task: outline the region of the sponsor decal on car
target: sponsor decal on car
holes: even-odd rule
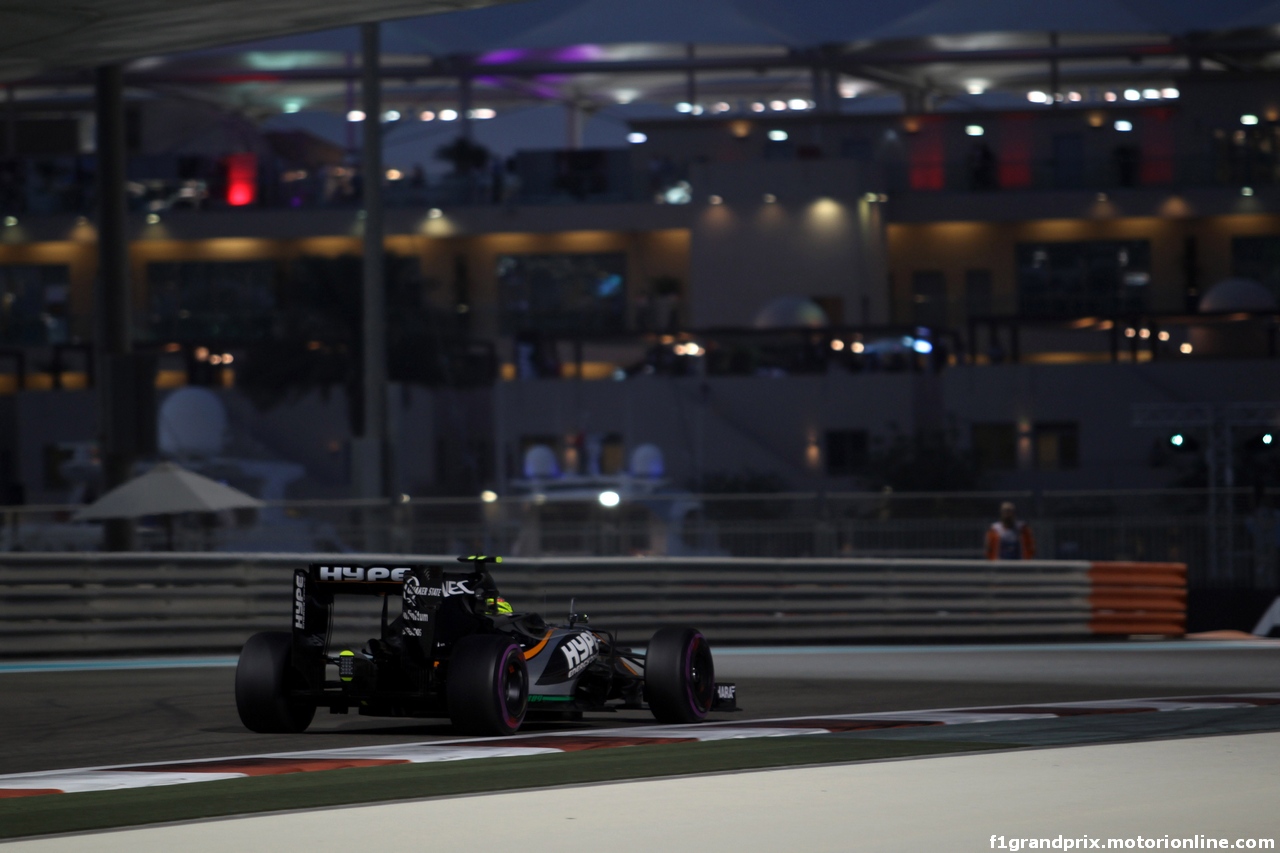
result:
[[[560,649],[565,658],[568,669],[567,675],[571,678],[577,675],[597,657],[599,650],[599,641],[592,633],[582,633],[564,642]]]
[[[433,597],[442,597],[442,591],[439,587],[433,586],[423,586],[418,580],[416,576],[410,576],[405,583],[405,591],[406,595]]]
[[[405,621],[422,622],[429,622],[430,618],[428,613],[412,610],[407,610],[403,613]]]
[[[300,630],[305,630],[306,626],[305,575],[297,574],[295,579],[294,622],[294,627]]]
[[[458,595],[474,595],[474,591],[469,585],[469,581],[465,580],[446,580],[444,583],[444,596],[447,597]]]
[[[362,582],[384,582],[388,581],[401,582],[410,576],[412,569],[408,567],[391,567],[332,566],[318,565],[317,570],[317,580],[331,582],[343,581]]]
[[[736,700],[736,684],[716,684],[717,695],[717,699],[724,701],[732,701]]]

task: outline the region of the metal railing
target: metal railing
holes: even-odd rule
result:
[[[1221,491],[1213,514],[1208,489],[1179,490],[935,493],[884,492],[704,495],[676,492],[638,497],[610,509],[593,503],[510,497],[487,503],[477,498],[419,498],[401,502],[347,500],[282,502],[260,513],[181,519],[172,540],[176,551],[277,552],[495,553],[525,557],[703,556],[721,558],[982,558],[986,530],[1002,500],[1013,500],[1036,536],[1038,556],[1050,559],[1186,562],[1192,587],[1273,589],[1280,585],[1280,510],[1272,509],[1273,494],[1258,508],[1252,490]],[[75,507],[43,506],[0,508],[0,551],[94,551],[101,546],[101,529],[96,525],[70,522]],[[159,519],[141,520],[138,547],[156,552],[167,549],[167,534]]]
[[[654,630],[665,625],[694,625],[705,631],[712,643],[817,642],[884,639],[1053,638],[1135,634],[1180,635],[1185,629],[1185,580],[1181,564],[1093,564],[1083,561],[873,560],[761,560],[714,558],[511,559],[492,569],[503,594],[520,612],[538,612],[557,622],[575,600],[598,627],[615,633],[626,642],[645,642]],[[289,630],[292,608],[292,571],[330,556],[318,554],[128,554],[0,554],[0,656],[199,652],[232,652],[254,632]],[[379,631],[381,602],[374,597],[336,607],[331,642],[357,649]],[[458,566],[449,556],[366,554],[350,558],[365,564],[397,561]]]

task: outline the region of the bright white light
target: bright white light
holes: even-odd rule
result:
[[[809,108],[809,101],[802,99],[791,99],[788,103],[788,107],[793,110],[804,110]]]
[[[1262,443],[1266,445],[1272,444],[1273,440],[1273,436],[1271,433],[1263,434]]]
[[[459,116],[458,111],[451,109],[444,109],[439,111],[438,115],[438,119],[442,121],[455,121]]]
[[[480,495],[481,500],[486,503],[492,503],[497,501],[498,496],[493,490],[483,490]]]
[[[1180,92],[1177,88],[1169,87],[1161,90],[1162,97],[1166,99],[1176,99],[1180,97]]]
[[[912,345],[912,349],[916,352],[922,354],[930,354],[933,350],[933,346],[930,341],[922,339],[916,339]]]
[[[430,208],[427,215],[429,219],[439,219],[443,217],[443,211],[439,208]]]
[[[1184,343],[1180,345],[1179,350],[1182,354],[1188,354],[1192,353],[1193,349],[1192,345],[1189,343]]]
[[[283,112],[287,114],[294,114],[300,112],[302,104],[296,101],[291,101],[284,104],[283,108]]]
[[[362,122],[365,118],[365,113],[360,110],[352,110],[347,113],[346,118],[348,122]]]
[[[855,341],[850,346],[851,352],[856,353],[861,353],[865,350],[865,345],[861,342]]]
[[[1252,114],[1245,114],[1240,117],[1240,123],[1243,125],[1250,126],[1257,125],[1259,121],[1257,116]]]
[[[490,108],[478,108],[470,111],[469,116],[474,119],[479,120],[488,120],[496,117],[496,111]]]
[[[693,112],[693,105],[688,102],[680,102],[675,105],[675,110],[678,112],[687,114]]]
[[[1137,101],[1141,99],[1141,92],[1135,89],[1126,89],[1123,94],[1126,101]]]
[[[1114,129],[1119,132],[1130,132],[1133,128],[1132,122],[1125,120],[1116,120],[1114,124]]]
[[[632,132],[626,135],[627,141],[632,144],[642,144],[646,142],[648,138],[647,135],[641,132]]]
[[[398,121],[401,117],[401,113],[397,110],[391,109],[393,110],[388,110],[383,113],[383,122],[393,122]]]
[[[1183,445],[1185,440],[1181,434],[1176,434],[1171,437],[1170,441],[1174,446],[1179,447]]]
[[[1116,93],[1112,91],[1107,91],[1104,95],[1104,100],[1108,102],[1115,102],[1118,98]]]
[[[986,81],[976,80],[967,82],[966,86],[966,90],[969,95],[982,95],[986,90],[987,85]]]
[[[974,137],[979,137],[984,135],[985,129],[980,125],[967,125],[964,132],[969,136]]]
[[[598,499],[600,504],[607,508],[612,508],[618,506],[620,502],[620,497],[618,493],[611,490],[600,492]]]
[[[1078,102],[1082,101],[1083,97],[1081,93],[1076,91],[1072,91],[1068,93],[1067,99],[1072,102]]]
[[[838,352],[843,350],[845,345],[843,341],[839,339],[833,339],[830,344],[832,350]]]
[[[1245,186],[1241,188],[1241,196],[1246,197],[1251,197],[1254,195],[1254,191],[1252,187]]]
[[[430,110],[423,110],[419,116],[420,120],[426,122],[432,121],[436,119],[436,113]]]
[[[766,111],[766,104],[759,102],[753,102],[750,108],[752,112],[760,113]]]
[[[635,101],[639,94],[636,90],[618,90],[615,94],[615,101],[621,105],[627,105]]]
[[[769,140],[777,142],[786,141],[788,138],[788,134],[785,130],[775,129],[769,131],[767,135]]]
[[[1152,100],[1161,98],[1159,89],[1149,88],[1143,90],[1143,98]]]
[[[769,105],[772,110],[777,111],[783,111],[787,109],[787,102],[780,100],[772,100]]]
[[[1049,100],[1049,96],[1045,93],[1040,91],[1031,91],[1027,93],[1027,100],[1033,103],[1045,103]]]
[[[691,202],[692,198],[692,192],[691,185],[685,181],[680,181],[666,190],[663,197],[666,203],[676,205],[687,204]]]

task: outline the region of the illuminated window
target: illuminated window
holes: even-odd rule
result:
[[[159,339],[174,341],[199,340],[257,340],[269,336],[274,312],[277,306],[276,286],[277,270],[274,261],[185,261],[149,263],[146,270],[148,309],[152,335]]]
[[[1019,314],[1031,317],[1078,317],[1093,314],[1108,314],[1140,311],[1145,309],[1151,266],[1151,249],[1148,240],[1133,241],[1100,241],[1021,243],[1015,247]]]
[[[68,333],[68,300],[70,288],[70,268],[66,265],[54,264],[44,265],[20,264],[16,265],[0,265],[0,342],[7,344],[53,344],[66,342]]]
[[[627,297],[626,274],[626,257],[625,253],[567,254],[504,255],[497,258],[497,274],[503,331],[508,334],[524,332],[612,332],[625,328]]]

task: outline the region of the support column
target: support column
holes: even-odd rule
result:
[[[690,43],[686,45],[686,56],[689,62],[686,72],[686,100],[691,106],[696,105],[697,99],[696,74],[692,64],[696,57],[696,49],[695,44]],[[696,114],[691,110],[687,117],[692,119]]]
[[[15,89],[11,83],[6,88],[5,142],[5,157],[12,159],[17,158],[17,119]]]
[[[578,150],[582,148],[585,119],[584,110],[581,104],[575,97],[565,104],[566,118],[566,147],[570,150]]]
[[[129,404],[134,395],[128,381],[131,376],[131,302],[125,186],[125,151],[123,73],[119,64],[97,68],[95,90],[98,217],[98,279],[95,291],[95,312],[94,345],[99,441],[104,493],[130,480],[134,461],[131,430],[127,426],[134,418]],[[135,525],[131,519],[109,520],[105,526],[105,549],[112,551],[133,550]]]
[[[357,468],[355,482],[360,498],[389,497],[393,485],[387,420],[386,323],[384,257],[384,213],[382,199],[383,160],[382,153],[379,23],[362,24],[362,108],[364,112],[362,158],[362,203],[364,211],[362,301],[362,359],[363,432],[359,439],[360,452],[352,457]]]
[[[472,141],[473,137],[472,115],[473,105],[473,81],[471,75],[467,73],[459,77],[459,109],[460,135],[465,140]]]

